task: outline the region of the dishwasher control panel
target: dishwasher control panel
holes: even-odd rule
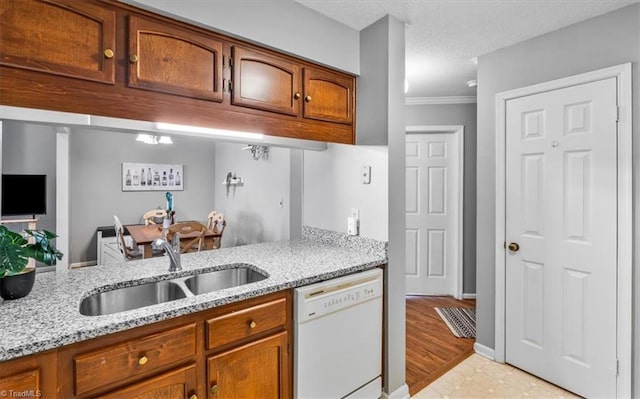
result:
[[[297,320],[299,323],[326,315],[354,305],[374,299],[382,296],[382,271],[378,269],[373,270],[335,279],[305,287],[299,288],[295,290],[297,308],[296,313]]]

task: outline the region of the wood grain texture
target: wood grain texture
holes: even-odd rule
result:
[[[346,76],[339,75],[315,68],[305,67],[303,73],[303,95],[304,99],[303,112],[303,116],[310,119],[347,124],[352,124],[353,120],[355,96],[354,88],[354,80]]]
[[[272,329],[285,326],[287,321],[287,304],[286,299],[281,298],[276,300],[254,306],[207,320],[207,348],[212,349],[226,344],[235,341],[262,333]]]
[[[76,394],[80,395],[100,387],[108,385],[125,378],[137,375],[147,375],[164,366],[195,356],[196,352],[196,323],[151,335],[110,347],[76,356],[74,360]],[[139,364],[139,359],[144,356],[146,360],[144,364]]]
[[[109,399],[133,398],[140,399],[181,399],[188,398],[192,395],[196,394],[196,365],[192,364],[187,366],[150,378],[139,383],[130,385],[125,388],[117,390],[98,398]]]
[[[291,397],[290,378],[287,368],[289,355],[287,350],[288,340],[287,332],[285,331],[209,357],[207,362],[209,390],[209,399],[243,399],[247,398],[280,399]]]
[[[409,387],[410,394],[414,395],[442,375],[473,353],[474,338],[456,338],[433,308],[437,307],[475,307],[475,300],[457,300],[451,297],[425,296],[407,296],[406,301],[406,381]]]
[[[49,351],[44,353],[20,358],[6,362],[0,363],[0,392],[4,392],[6,397],[12,396],[17,397],[22,393],[26,397],[57,398],[56,387],[57,369],[51,365],[56,363],[56,355],[55,351]]]

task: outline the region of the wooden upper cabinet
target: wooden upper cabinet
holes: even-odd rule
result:
[[[298,64],[289,60],[239,46],[233,46],[232,51],[233,62],[232,75],[232,104],[251,108],[298,116],[299,112],[299,106],[301,94],[299,68]]]
[[[303,72],[303,92],[304,96],[303,115],[305,118],[323,121],[349,124],[353,124],[354,92],[354,78],[344,74],[306,67]]]
[[[129,16],[129,53],[126,58],[129,65],[128,86],[137,88],[218,102],[222,102],[222,42],[190,30],[174,27],[133,16]]]
[[[85,0],[0,0],[0,64],[7,66],[38,71],[53,74],[113,84],[115,80],[115,57],[117,53],[115,29],[116,20],[114,11]]]

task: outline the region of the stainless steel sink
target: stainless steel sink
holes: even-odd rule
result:
[[[189,277],[185,280],[185,284],[191,292],[197,295],[223,289],[242,285],[264,280],[267,276],[245,266],[240,266],[235,268],[223,270],[219,270],[206,273],[199,274]]]
[[[91,295],[83,299],[80,304],[80,314],[88,316],[97,316],[111,314],[175,300],[260,281],[266,279],[266,275],[250,268],[246,265],[238,265],[233,268],[208,272],[164,281],[160,281],[116,289]]]
[[[167,281],[158,281],[158,282],[143,284],[135,286],[120,288],[92,295],[82,300],[80,307],[80,312],[82,315],[93,316],[105,315],[139,308],[184,298],[188,297],[180,285]]]

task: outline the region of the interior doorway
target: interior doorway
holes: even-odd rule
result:
[[[448,295],[462,300],[463,286],[463,255],[464,139],[464,126],[408,126],[406,137],[406,293],[422,295]]]

